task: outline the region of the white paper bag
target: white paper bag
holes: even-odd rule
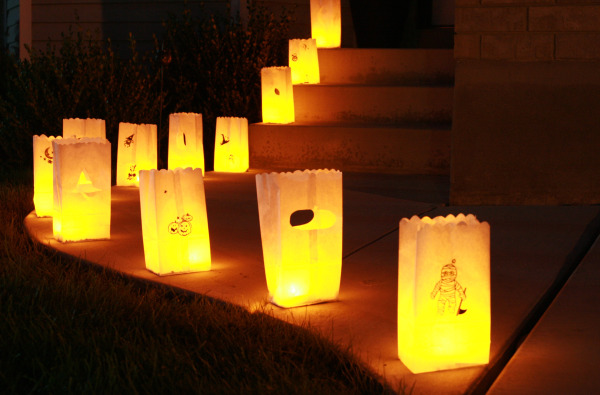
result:
[[[119,123],[119,132],[117,160],[117,171],[116,184],[119,186],[139,186],[139,179],[138,174],[140,170],[148,170],[157,168],[157,125],[145,124]]]
[[[106,138],[105,125],[105,120],[88,118],[88,119],[71,118],[69,119],[63,119],[63,138],[82,138],[86,137],[91,138]]]
[[[170,115],[169,123],[168,169],[172,170],[176,168],[200,168],[204,174],[203,128],[202,119],[202,114],[190,113],[175,113]]]
[[[56,138],[61,139],[61,137],[48,136],[42,135],[41,136],[33,135],[33,159],[34,181],[34,203],[36,215],[40,217],[52,216],[53,210],[53,162],[54,158],[52,142]]]
[[[161,275],[210,270],[211,266],[210,246],[203,179],[201,169],[179,169],[172,170],[140,170],[140,203],[145,260],[147,269],[156,274]]]
[[[308,170],[291,173],[256,174],[256,181],[261,233],[265,269],[270,298],[273,303],[283,307],[290,307],[337,299],[340,285],[342,257],[342,230],[343,224],[342,209],[342,172],[335,170]],[[312,220],[305,224],[292,227],[291,221],[295,214],[308,213],[312,212]]]
[[[311,38],[312,39],[293,39],[289,40],[289,64],[292,74],[292,84],[316,84],[320,83],[320,73],[316,40]]]
[[[398,354],[403,363],[414,373],[456,368],[489,363],[491,322],[490,275],[490,230],[488,222],[479,222],[474,216],[461,214],[456,217],[452,215],[432,219],[415,217],[400,220],[399,238],[398,331]]]
[[[261,69],[262,116],[263,123],[274,123],[281,124],[294,123],[295,117],[293,87],[290,67],[266,67]]]
[[[230,117],[218,117],[216,121],[215,143],[214,162],[214,171],[221,172],[244,172],[248,170],[249,166],[248,127],[248,122],[246,118]]]
[[[341,7],[340,0],[310,0],[311,28],[311,37],[315,39],[319,48],[339,48],[341,45]]]
[[[53,144],[54,157],[53,170],[54,180],[53,187],[54,195],[53,204],[54,208],[53,225],[54,237],[60,241],[71,241],[110,238],[111,202],[111,145],[106,139],[94,138],[83,138],[81,139],[54,139]]]

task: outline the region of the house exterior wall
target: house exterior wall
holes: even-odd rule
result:
[[[5,41],[4,44],[11,52],[16,53],[18,52],[19,35],[19,0],[5,0],[3,6],[3,14],[2,27]]]
[[[600,203],[600,183],[597,178],[600,165],[600,118],[597,112],[600,95],[600,1],[590,0],[456,0],[455,21],[455,51],[456,65],[452,144],[451,183],[451,203],[459,205],[470,204],[583,204]]]
[[[185,8],[189,8],[196,15],[203,13],[214,13],[227,15],[231,9],[243,10],[248,0],[188,0],[188,2],[167,0],[20,0],[31,4],[31,21],[29,27],[32,48],[44,49],[48,43],[58,43],[61,39],[61,33],[68,32],[69,26],[96,34],[103,39],[110,38],[114,44],[123,48],[127,48],[129,33],[133,34],[140,50],[153,49],[153,34],[159,34],[162,28],[162,23],[170,13],[180,15]],[[290,38],[310,38],[310,0],[263,0],[257,2],[271,9],[276,15],[285,10],[293,11],[294,21],[290,28]],[[347,47],[355,46],[355,38],[348,0],[342,0],[342,45]],[[6,0],[16,5],[17,11],[10,14],[16,22],[16,27],[9,25],[14,31],[18,31],[19,0]],[[13,41],[18,42],[18,34]],[[29,26],[23,26],[26,30]]]
[[[189,0],[185,3],[181,1],[155,0],[32,0],[32,47],[43,50],[48,43],[58,43],[61,39],[61,34],[68,32],[71,25],[74,30],[88,31],[104,39],[111,38],[112,42],[120,47],[127,48],[130,31],[138,44],[138,49],[146,50],[153,47],[153,34],[159,34],[162,28],[162,23],[170,13],[180,16],[186,7],[192,10],[193,14],[198,15],[202,12],[211,12],[221,13],[227,10],[228,0]]]

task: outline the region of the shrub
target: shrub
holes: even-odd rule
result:
[[[164,85],[166,93],[165,112],[171,113],[180,111],[199,112],[203,113],[204,133],[204,140],[206,163],[212,164],[216,116],[248,117],[250,123],[261,121],[261,92],[260,71],[263,67],[287,64],[287,49],[288,31],[291,14],[285,13],[279,17],[252,3],[249,7],[249,18],[246,26],[242,23],[223,16],[213,15],[203,19],[194,17],[188,10],[180,17],[170,17],[164,25],[165,29],[163,40],[156,44],[157,52],[161,54],[164,70]]]
[[[285,64],[289,14],[277,17],[262,8],[250,5],[247,26],[224,16],[193,17],[188,10],[180,16],[170,16],[164,24],[164,31],[155,41],[155,51],[141,54],[137,51],[134,38],[130,37],[130,57],[120,58],[114,50],[110,40],[99,40],[94,35],[70,29],[57,46],[49,45],[43,50],[31,50],[29,59],[20,61],[5,50],[0,56],[0,70],[5,77],[0,86],[0,153],[4,159],[0,165],[1,170],[17,169],[25,164],[32,167],[31,141],[33,134],[62,135],[62,118],[100,118],[106,120],[108,138],[113,144],[113,162],[115,162],[119,122],[151,123],[159,125],[159,168],[166,165],[168,135],[168,113],[183,111],[203,113],[205,158],[209,170],[212,165],[215,120],[219,116],[245,116],[252,122],[260,121],[260,68],[267,66]]]
[[[4,146],[12,160],[8,165],[31,163],[31,139],[34,134],[62,135],[62,118],[105,118],[107,126],[107,138],[114,142],[117,138],[118,123],[122,121],[154,123],[159,110],[157,74],[144,56],[139,55],[135,49],[135,41],[131,38],[131,58],[121,60],[114,52],[110,41],[98,41],[91,35],[71,30],[63,35],[59,48],[50,45],[44,50],[30,51],[28,60],[19,61],[4,53],[3,61],[7,68],[7,88],[0,98],[0,113],[5,121],[1,125],[0,131]]]

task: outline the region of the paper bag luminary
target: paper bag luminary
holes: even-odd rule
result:
[[[116,184],[119,186],[139,186],[139,178],[138,174],[140,170],[148,170],[157,168],[157,125],[145,124],[119,123],[119,130],[117,156],[117,169]]]
[[[307,170],[285,173],[256,174],[256,183],[262,244],[267,284],[271,302],[282,307],[293,307],[337,299],[341,280],[342,250],[342,172],[335,170]]]
[[[218,117],[216,121],[215,146],[214,159],[214,171],[221,172],[244,172],[248,170],[249,166],[248,127],[248,122],[246,118],[230,117]]]
[[[192,113],[172,113],[169,118],[169,134],[168,157],[168,167],[171,171],[176,168],[186,168],[188,167],[201,169],[204,175],[203,127],[202,120],[202,114]]]
[[[69,119],[63,119],[63,138],[81,138],[85,137],[94,138],[106,138],[105,125],[105,120],[88,118],[88,119],[71,118]]]
[[[211,270],[211,257],[202,169],[178,168],[174,170],[140,170],[140,201],[143,243],[146,268],[157,275],[162,275]]]
[[[40,217],[52,216],[53,210],[53,161],[54,157],[53,152],[52,141],[57,138],[60,139],[61,137],[57,137],[41,135],[41,136],[33,135],[33,159],[34,181],[34,204],[36,215]]]
[[[83,138],[81,139],[57,139],[53,140],[54,162],[53,175],[54,179],[53,186],[54,195],[53,200],[53,233],[55,238],[61,242],[110,238],[111,202],[111,145],[106,139],[94,138]]]
[[[310,0],[311,28],[311,34],[312,38],[316,39],[317,47],[322,48],[339,48],[341,45],[341,7],[340,0]]]
[[[403,363],[414,373],[442,370],[489,363],[491,325],[490,288],[490,228],[488,222],[479,222],[474,215],[461,215],[434,218],[413,216],[410,220],[405,218],[400,221],[399,234],[398,330],[398,354]]]
[[[263,123],[273,123],[282,124],[293,123],[295,119],[293,88],[290,67],[266,67],[261,69],[262,114]]]
[[[315,39],[291,39],[289,42],[289,63],[292,73],[292,84],[318,84],[320,81],[320,77],[318,57],[317,48]]]

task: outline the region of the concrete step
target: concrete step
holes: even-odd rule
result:
[[[354,85],[333,85],[320,84],[316,85],[294,85],[294,104],[296,121],[302,123],[316,123],[343,122],[392,124],[402,122],[427,122],[450,123],[452,116],[453,86],[406,86]]]
[[[435,84],[452,85],[454,80],[454,61],[452,49],[372,49],[341,48],[337,49],[318,49],[321,84],[375,84],[382,85],[423,84],[430,85]]]
[[[450,166],[450,126],[446,124],[404,124],[386,125],[364,124],[328,124],[298,123],[279,125],[256,123],[249,126],[250,167],[254,169],[285,170],[320,168],[334,168],[344,171],[407,174],[449,175]]]

